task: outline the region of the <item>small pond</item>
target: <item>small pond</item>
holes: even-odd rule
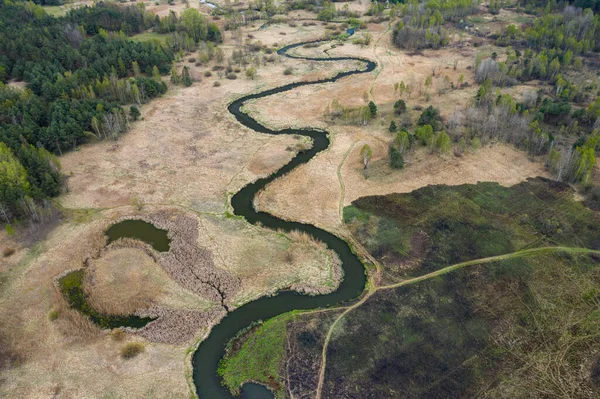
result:
[[[167,252],[170,247],[170,241],[166,230],[159,229],[152,224],[142,220],[125,220],[111,226],[105,233],[109,238],[108,243],[109,244],[121,238],[131,238],[140,240],[152,246],[156,251],[163,252]]]

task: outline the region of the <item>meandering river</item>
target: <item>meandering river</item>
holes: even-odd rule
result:
[[[333,82],[351,75],[372,72],[377,65],[369,60],[351,57],[316,58],[295,56],[288,54],[289,50],[299,47],[306,43],[298,43],[281,48],[277,53],[286,57],[320,62],[357,61],[363,64],[361,68],[339,73],[333,77],[311,82],[299,82],[245,96],[231,103],[228,109],[242,125],[261,133],[276,135],[282,134],[307,136],[312,139],[313,145],[310,149],[300,152],[288,163],[268,177],[260,179],[244,187],[232,197],[231,201],[235,214],[242,216],[250,223],[287,231],[297,230],[305,232],[323,242],[339,255],[344,273],[343,281],[336,291],[327,295],[313,296],[302,295],[291,291],[283,291],[272,297],[264,297],[240,307],[226,316],[210,333],[207,339],[200,344],[193,357],[193,378],[197,393],[201,399],[211,399],[232,398],[231,393],[221,385],[217,372],[219,361],[224,356],[226,343],[241,330],[256,321],[265,320],[289,311],[299,309],[304,310],[331,306],[356,298],[363,291],[366,280],[364,267],[345,241],[330,233],[311,225],[286,221],[264,212],[256,211],[253,206],[254,196],[273,180],[289,172],[298,166],[308,162],[320,152],[328,148],[330,142],[326,131],[315,129],[293,129],[271,130],[240,110],[247,101],[285,92],[303,86]],[[273,396],[264,387],[254,384],[246,384],[241,397],[257,399]]]

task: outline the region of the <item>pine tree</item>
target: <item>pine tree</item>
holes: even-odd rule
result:
[[[189,69],[187,66],[184,66],[182,71],[181,80],[185,87],[188,87],[192,85],[192,81],[190,76]]]
[[[392,145],[389,146],[390,166],[391,168],[396,169],[402,169],[404,166],[404,161],[402,153],[396,146],[392,144]]]
[[[140,113],[139,109],[135,106],[131,105],[133,106],[130,107],[129,114],[134,122],[135,121],[138,120],[141,114]]]
[[[369,111],[370,113],[370,117],[373,118],[376,116],[377,112],[377,108],[376,104],[372,101],[371,100],[368,104]]]
[[[171,69],[171,72],[170,79],[173,84],[178,84],[180,80],[180,77],[175,66],[174,65]]]

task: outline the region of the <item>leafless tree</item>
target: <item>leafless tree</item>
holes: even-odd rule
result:
[[[71,46],[77,48],[81,43],[84,39],[83,33],[79,30],[77,26],[71,23],[66,23],[63,27],[63,31],[68,41]]]
[[[9,208],[4,204],[0,202],[0,215],[1,213],[3,217],[6,222],[9,226],[11,225],[10,220],[11,213],[10,212]]]

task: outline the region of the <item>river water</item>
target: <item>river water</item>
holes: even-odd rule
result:
[[[332,234],[312,225],[286,221],[265,212],[257,212],[252,205],[255,195],[273,180],[289,172],[298,166],[308,162],[320,152],[328,148],[330,142],[326,131],[315,129],[294,129],[272,130],[241,111],[242,106],[249,100],[261,98],[291,90],[303,86],[334,82],[345,77],[373,71],[377,65],[369,60],[351,57],[342,57],[320,58],[293,56],[287,52],[306,43],[297,43],[280,49],[277,54],[291,58],[321,62],[358,61],[362,65],[356,69],[339,73],[333,77],[316,81],[293,83],[240,98],[229,105],[228,109],[242,125],[261,133],[275,135],[282,134],[307,136],[312,139],[313,145],[310,149],[298,153],[290,162],[268,177],[260,179],[244,187],[232,197],[231,201],[235,214],[242,216],[250,223],[287,231],[297,230],[305,232],[323,242],[339,256],[344,273],[343,281],[335,292],[326,295],[314,296],[303,295],[290,291],[282,291],[271,297],[264,297],[244,305],[227,315],[211,332],[207,339],[202,342],[193,356],[193,380],[200,399],[213,399],[232,398],[231,393],[221,385],[217,372],[219,361],[224,356],[226,343],[241,330],[247,327],[253,322],[267,319],[292,310],[304,310],[327,307],[349,301],[360,295],[365,286],[366,278],[364,266],[345,241]],[[266,388],[256,384],[245,384],[242,390],[242,397],[255,399],[272,398],[273,396]]]

